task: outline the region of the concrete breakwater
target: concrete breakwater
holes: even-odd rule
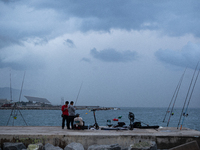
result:
[[[0,144],[2,148],[4,142],[23,142],[26,146],[30,144],[40,143],[45,144],[49,143],[56,146],[63,148],[67,145],[73,142],[80,143],[83,145],[84,149],[87,149],[91,145],[97,144],[98,145],[102,145],[119,144],[123,148],[128,147],[135,142],[151,141],[155,141],[158,149],[168,149],[192,141],[196,141],[200,147],[200,131],[193,130],[185,128],[181,130],[177,129],[174,127],[167,127],[156,129],[158,130],[152,129],[145,129],[123,130],[119,130],[115,131],[111,130],[73,130],[61,129],[61,127],[50,127],[44,126],[46,127],[22,126],[0,126]]]

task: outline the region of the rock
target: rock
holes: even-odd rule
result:
[[[42,143],[39,143],[35,144],[29,144],[27,150],[43,150],[43,144]]]
[[[131,145],[130,146],[128,149],[129,150],[157,150],[157,144],[153,141],[143,141],[141,142],[135,143]]]
[[[88,150],[121,150],[121,148],[118,144],[114,144],[112,145],[92,145],[88,147]]]
[[[3,150],[19,150],[26,149],[26,147],[23,143],[19,142],[21,143],[11,143],[7,142],[3,144]]]
[[[82,144],[73,142],[69,144],[63,149],[66,150],[84,150],[84,148]]]
[[[45,146],[45,150],[63,150],[63,149],[57,146],[55,146],[51,144],[47,143]]]

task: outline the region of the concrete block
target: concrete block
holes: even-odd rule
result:
[[[42,143],[39,143],[35,144],[29,144],[27,150],[43,150],[43,144]]]
[[[69,144],[63,149],[66,150],[84,150],[84,148],[82,144],[73,142]]]
[[[198,145],[196,141],[191,141],[193,142],[189,142],[178,146],[170,149],[168,150],[200,150]]]
[[[63,149],[57,146],[55,146],[51,144],[47,143],[45,146],[45,150],[63,150]]]
[[[156,142],[152,141],[142,141],[135,143],[131,145],[130,146],[128,149],[129,150],[157,150],[157,146]]]
[[[88,150],[121,150],[121,148],[118,144],[114,144],[112,145],[92,145],[88,147]]]
[[[23,143],[19,142],[21,143],[13,143],[7,142],[3,144],[3,150],[19,150],[26,149],[26,147]]]

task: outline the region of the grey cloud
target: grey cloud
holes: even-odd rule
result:
[[[1,36],[0,34],[0,49],[11,45],[21,45],[22,46],[23,45],[22,42],[17,39],[15,39],[11,37],[5,36]]]
[[[165,63],[170,64],[177,66],[184,67],[189,67],[194,69],[198,61],[200,61],[200,44],[195,44],[190,42],[179,51],[172,50],[168,49],[165,50],[161,49],[156,52],[155,53],[156,58],[161,61]]]
[[[200,29],[199,31],[200,23],[200,1],[198,0],[189,1],[185,0],[170,1],[154,1],[153,3],[147,0],[143,1],[139,0],[134,1],[130,0],[123,1],[117,0],[107,0],[95,1],[91,0],[79,1],[64,1],[66,0],[54,1],[45,0],[43,1],[35,0],[25,1],[27,0],[14,1],[10,1],[7,4],[5,0],[0,2],[1,10],[0,9],[1,20],[0,24],[1,30],[1,34],[8,39],[13,39],[4,42],[8,44],[12,43],[16,44],[31,37],[35,37],[51,39],[68,32],[68,27],[65,23],[71,19],[75,19],[75,24],[79,24],[75,28],[75,30],[88,31],[92,30],[101,31],[109,31],[112,29],[137,30],[157,30],[161,31],[165,34],[172,36],[181,36],[187,34],[192,34],[200,38]],[[1,47],[5,46],[1,39],[0,46]]]
[[[84,57],[84,58],[81,59],[81,61],[84,61],[90,63],[92,61],[89,59]]]
[[[93,57],[102,61],[109,62],[129,62],[135,60],[137,57],[137,53],[135,52],[133,52],[129,50],[121,52],[119,52],[113,49],[107,49],[99,51],[95,50],[97,49],[95,48],[91,50],[90,53]]]
[[[86,1],[62,1],[56,2],[48,1],[44,1],[40,3],[33,3],[35,8],[43,9],[44,8],[50,8],[56,11],[65,12],[66,14],[70,14],[70,17],[74,17],[82,19],[81,29],[82,31],[95,30],[103,30],[107,31],[112,28],[116,28],[128,30],[142,30],[146,29],[153,30],[160,30],[164,32],[169,35],[176,36],[180,36],[185,34],[190,33],[196,36],[200,37],[200,33],[199,29],[200,23],[199,17],[200,19],[200,1],[196,0],[190,1],[185,0],[167,1],[154,1],[153,3],[147,0],[143,1],[137,0],[133,1],[131,0],[123,1],[117,0],[113,2],[112,0],[104,0],[98,1],[88,0]]]
[[[64,44],[65,44],[70,48],[71,48],[75,47],[74,42],[72,40],[68,39],[66,40],[65,40]]]
[[[28,54],[30,55],[27,55],[23,57],[22,58],[17,60],[11,59],[8,60],[6,56],[5,58],[0,58],[0,68],[10,68],[16,70],[32,70],[43,69],[45,66],[45,61],[39,56],[32,54]]]

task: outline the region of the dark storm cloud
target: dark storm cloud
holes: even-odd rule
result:
[[[95,48],[91,50],[90,53],[93,57],[102,61],[109,62],[129,62],[135,60],[137,57],[137,53],[135,52],[129,51],[129,50],[121,52],[119,52],[113,49],[107,49],[99,51],[98,52]]]
[[[198,44],[188,43],[187,45],[183,47],[180,51],[171,50],[169,49],[163,50],[161,49],[156,52],[155,55],[157,58],[159,60],[168,64],[170,64],[182,67],[186,67],[195,68],[196,65],[199,60],[200,62],[200,44]]]
[[[74,42],[72,40],[68,39],[66,40],[65,40],[64,44],[65,44],[70,48],[71,48],[75,47]]]
[[[82,1],[62,0],[58,1],[44,0],[43,1],[35,0],[25,1],[27,0],[14,1],[10,0],[8,4],[6,0],[0,2],[0,8],[1,21],[0,23],[1,33],[8,41],[2,42],[5,40],[0,39],[0,47],[13,43],[16,44],[31,37],[35,37],[51,39],[68,32],[68,25],[65,23],[71,19],[75,19],[75,30],[80,30],[85,32],[93,30],[98,31],[109,31],[112,29],[137,30],[158,30],[170,36],[181,36],[187,34],[191,34],[200,38],[200,29],[199,31],[200,23],[200,0],[194,0],[190,1],[184,0],[154,1],[154,2],[146,0],[143,1],[139,0],[128,0],[124,1],[118,0],[103,0],[99,1],[89,0]]]
[[[74,17],[83,19],[81,26],[81,30],[85,31],[92,30],[104,30],[106,31],[112,28],[116,28],[128,30],[141,30],[145,29],[156,30],[160,30],[170,35],[177,36],[183,35],[189,33],[200,36],[199,25],[200,27],[200,20],[197,18],[200,18],[200,1],[196,0],[190,1],[184,0],[156,1],[152,2],[147,0],[144,1],[138,0],[133,1],[131,0],[122,1],[118,0],[114,1],[110,0],[104,0],[98,1],[88,0],[86,1],[44,1],[40,3],[33,3],[35,7],[41,9],[46,8],[50,8],[56,11],[64,12],[69,15],[64,15],[64,17]]]

